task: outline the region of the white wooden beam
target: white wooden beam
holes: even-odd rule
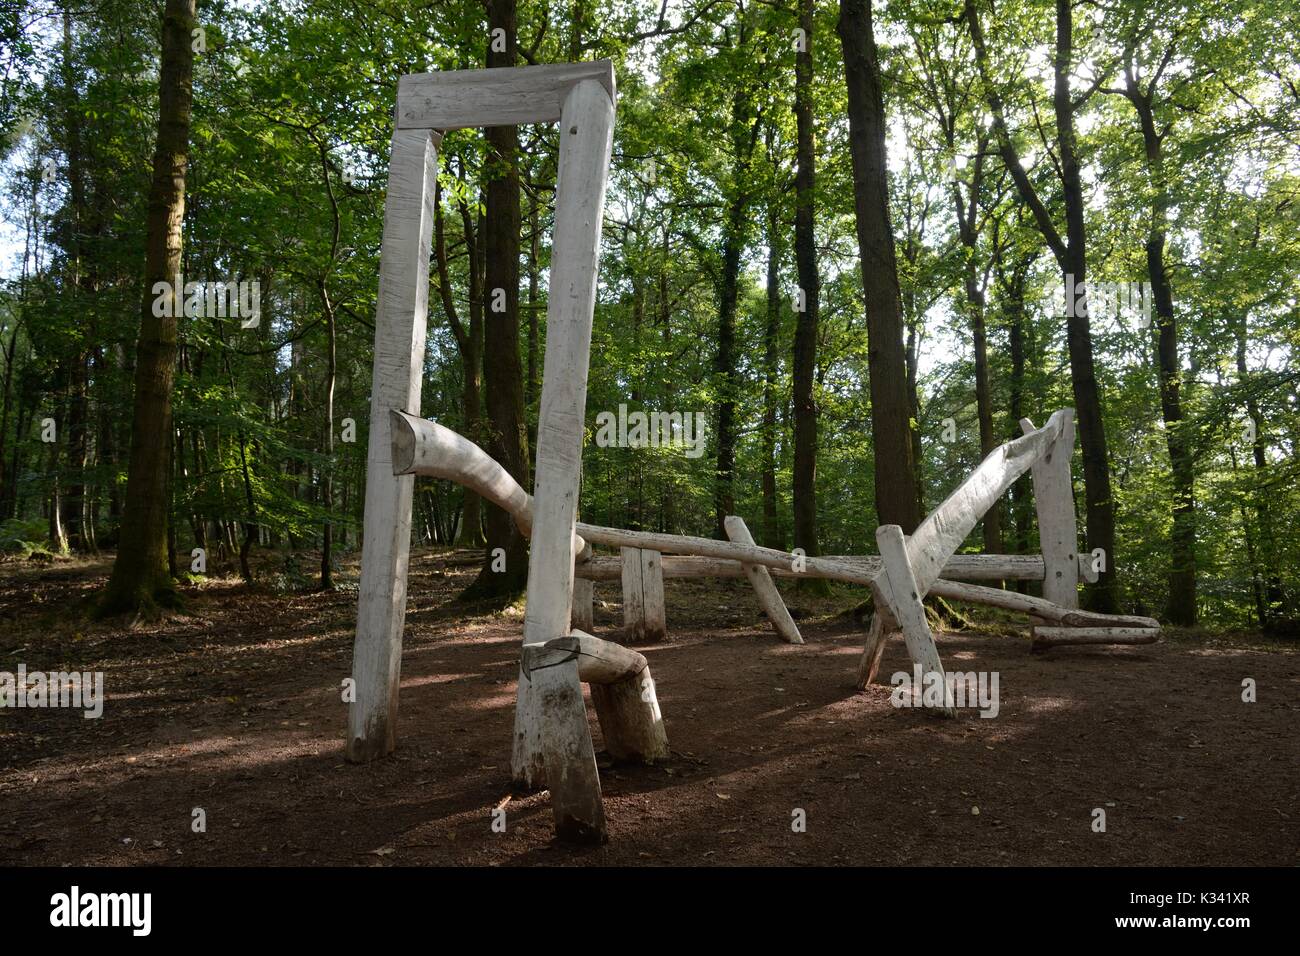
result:
[[[1043,597],[1061,607],[1079,608],[1078,586],[1080,571],[1077,547],[1078,538],[1071,473],[1071,462],[1074,440],[1073,410],[1067,409],[1055,413],[1063,419],[1060,433],[1032,467],[1033,492],[1039,530],[1040,544],[1045,566]],[[1021,427],[1027,434],[1033,430],[1032,422],[1026,418],[1021,421]]]
[[[932,632],[929,627],[922,601],[925,592],[921,590],[909,559],[908,543],[899,525],[884,525],[877,529],[877,541],[884,568],[878,584],[879,592],[902,632],[910,656],[914,664],[921,666],[922,681],[933,679],[927,676],[934,673],[943,688],[945,704],[941,709],[944,715],[955,718],[956,714]]]
[[[590,62],[439,72],[404,75],[398,80],[397,127],[447,130],[463,128],[548,123],[560,120],[567,96],[578,83],[592,81],[600,83],[612,104],[616,95],[614,72],[609,59]]]
[[[532,536],[523,644],[538,644],[566,634],[570,624],[574,569],[574,531],[580,483],[586,394],[604,202],[614,122],[614,105],[609,91],[600,81],[588,79],[571,86],[562,109],[542,391],[539,405]],[[551,793],[558,835],[582,841],[605,839],[605,825],[597,770],[575,665],[540,670],[532,681],[520,680],[511,768],[517,781],[537,786],[543,776]]]
[[[623,618],[625,639],[630,643],[641,642],[645,636],[645,613],[643,583],[643,568],[641,559],[642,549],[624,547],[620,550],[622,592],[623,596]]]
[[[394,476],[391,462],[390,409],[419,412],[426,337],[428,282],[439,136],[426,130],[399,130],[393,135],[382,239],[372,383],[360,585],[352,670],[356,697],[349,709],[346,757],[355,763],[390,754],[395,746],[414,477]]]

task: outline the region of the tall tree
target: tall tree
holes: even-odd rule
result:
[[[484,293],[486,300],[483,355],[485,399],[488,421],[487,451],[525,488],[531,486],[519,328],[520,179],[517,165],[518,131],[516,126],[487,128],[486,188]],[[489,504],[486,519],[487,550],[479,576],[469,590],[467,596],[502,596],[521,592],[527,583],[527,543],[506,511]],[[515,0],[487,0],[489,36],[486,66],[490,68],[517,65],[517,16]],[[504,552],[504,570],[498,559]]]
[[[174,284],[180,271],[192,97],[193,65],[191,33],[195,20],[195,0],[165,0],[162,21],[162,47],[159,86],[159,117],[148,206],[144,294],[136,353],[135,390],[130,461],[120,540],[112,574],[100,611],[106,614],[142,609],[152,604],[172,605],[177,601],[169,566],[168,532],[169,514],[168,480],[171,469],[172,432],[172,391],[177,348],[177,312],[183,303],[168,296],[169,309],[154,310],[154,283]]]
[[[1088,307],[1085,219],[1085,202],[1075,128],[1075,112],[1088,99],[1089,90],[1076,99],[1069,86],[1074,52],[1072,0],[1055,0],[1056,18],[1052,98],[1056,132],[1056,158],[1065,213],[1065,236],[1061,235],[1050,212],[1026,172],[1009,129],[1000,89],[992,75],[984,33],[975,0],[965,0],[964,10],[1002,158],[1061,270],[1067,300],[1066,321],[1071,378],[1084,469],[1087,549],[1104,552],[1104,568],[1097,583],[1088,588],[1089,604],[1095,610],[1111,614],[1119,611],[1114,501],[1111,492],[1110,467]]]
[[[920,523],[911,432],[911,418],[899,283],[888,197],[888,172],[885,147],[886,125],[877,52],[873,29],[871,0],[840,0],[837,30],[841,41],[848,95],[849,139],[853,170],[856,225],[867,325],[872,430],[875,464],[875,502],[879,524],[898,524],[908,534]]]
[[[818,414],[814,392],[821,284],[817,262],[815,226],[815,131],[813,109],[813,47],[815,0],[798,0],[802,43],[796,48],[795,77],[796,158],[795,255],[802,308],[796,314],[792,376],[794,431],[793,500],[794,522],[794,544],[810,556],[818,555],[816,479]],[[827,582],[817,579],[800,579],[800,586],[828,593]]]

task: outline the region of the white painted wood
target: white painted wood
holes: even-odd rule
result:
[[[1118,627],[1076,627],[1038,626],[1033,629],[1033,650],[1041,650],[1048,647],[1066,645],[1100,645],[1104,644],[1137,645],[1157,643],[1160,628]]]
[[[1078,586],[1080,574],[1077,529],[1071,473],[1071,462],[1074,440],[1074,421],[1072,408],[1055,413],[1062,418],[1060,433],[1034,465],[1032,471],[1033,492],[1039,529],[1040,545],[1045,565],[1043,597],[1062,607],[1079,608]],[[1022,418],[1021,427],[1027,434],[1033,430],[1032,422]]]
[[[620,644],[596,638],[584,632],[575,630],[568,636],[554,639],[543,644],[525,645],[521,657],[521,665],[526,676],[532,676],[535,671],[571,660],[577,660],[579,681],[594,684],[608,684],[620,682],[640,673],[648,665],[644,655]]]
[[[571,614],[571,627],[589,632],[594,631],[594,581],[586,578],[578,577],[574,580],[573,603]],[[577,564],[577,570],[581,570],[583,564]]]
[[[639,642],[645,638],[645,612],[643,594],[641,550],[634,548],[622,548],[620,553],[623,602],[623,619],[625,639],[631,643]]]
[[[523,648],[522,665],[525,679],[536,680],[541,670],[576,663],[579,680],[589,684],[593,703],[601,726],[607,752],[616,760],[650,763],[669,757],[667,737],[654,683],[647,661],[642,654],[615,643],[601,640],[581,632],[575,632],[570,636],[553,640],[543,645],[527,645]]]
[[[946,599],[993,606],[1023,613],[1070,627],[1107,626],[1140,627],[1159,627],[1158,621],[1148,617],[1132,615],[1110,615],[1061,607],[1045,599],[1009,591],[961,582],[938,580],[931,587],[929,593]]]
[[[944,715],[955,718],[956,713],[932,633],[929,627],[922,601],[925,592],[921,590],[910,562],[908,543],[899,525],[884,525],[877,528],[877,542],[884,569],[877,585],[877,592],[902,631],[908,651],[913,663],[920,666],[923,681],[932,673],[937,674],[945,690],[945,705],[941,710]]]
[[[542,730],[538,736],[558,837],[569,842],[602,843],[608,839],[599,780],[576,659],[570,659],[562,664],[533,671],[530,676],[520,675],[521,699],[525,696],[523,687],[536,707],[536,718]]]
[[[1042,555],[1006,555],[958,554],[952,556],[944,567],[941,575],[944,579],[974,581],[1041,580],[1043,573]],[[732,578],[747,577],[742,563],[733,559],[692,556],[667,555],[662,557],[662,574],[665,579],[689,579],[709,577]],[[611,556],[594,556],[576,567],[575,572],[579,578],[595,581],[613,581],[621,579],[622,558]],[[873,576],[879,573],[880,559],[873,555],[825,555],[826,560],[856,568]],[[796,573],[788,567],[765,567],[773,578],[813,577],[817,575]]]
[[[428,284],[439,135],[417,130],[397,130],[392,139],[389,181],[386,195],[377,306],[358,612],[353,658],[356,698],[349,708],[346,757],[355,763],[391,754],[395,746],[414,477],[392,475],[389,410],[419,411],[426,338]]]
[[[592,703],[597,713],[606,750],[614,760],[649,764],[668,759],[670,754],[665,725],[657,699],[657,692],[650,669],[647,665],[637,674],[616,683],[590,685]]]
[[[908,540],[908,554],[920,595],[928,593],[933,582],[938,579],[947,562],[987,511],[994,505],[1019,477],[1047,452],[1060,433],[1067,415],[1057,411],[1044,427],[998,447],[989,453],[972,474],[927,517]]]
[[[589,62],[412,74],[400,77],[398,85],[397,127],[448,130],[461,128],[549,123],[560,120],[566,99],[577,83],[593,80],[603,86],[611,103],[615,101],[616,92],[613,68],[609,59]]]
[[[562,109],[542,391],[539,408],[532,537],[523,644],[544,643],[569,631],[574,573],[574,530],[579,489],[592,321],[594,312],[603,210],[613,130],[614,106],[609,90],[597,80],[581,80],[569,90]],[[604,839],[605,827],[599,783],[576,664],[542,670],[535,681],[520,681],[511,769],[516,780],[536,787],[544,775],[556,814],[557,833],[564,837]]]
[[[641,595],[643,615],[643,639],[650,644],[664,640],[667,634],[666,619],[666,609],[662,568],[662,554],[653,550],[643,549],[639,551],[641,567]]]
[[[532,516],[532,498],[506,469],[489,456],[481,447],[452,430],[435,422],[394,410],[391,421],[393,474],[409,474],[439,478],[457,482],[507,511],[525,536],[531,536]],[[579,537],[575,541],[574,548],[579,557],[590,554],[590,545]]]
[[[789,644],[804,644],[803,639],[780,594],[767,567],[755,564],[742,564],[743,570],[752,585],[760,607],[781,639]],[[744,521],[739,516],[732,515],[724,517],[724,525],[727,535],[733,542],[753,546],[755,542]]]

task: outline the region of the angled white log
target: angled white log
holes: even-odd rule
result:
[[[1044,427],[998,447],[988,454],[972,474],[931,513],[908,539],[908,554],[921,596],[928,593],[932,583],[940,577],[943,568],[986,512],[1000,499],[1016,480],[1048,451],[1060,435],[1069,413],[1062,411],[1054,414]]]
[[[1060,433],[1032,467],[1033,494],[1038,523],[1041,550],[1045,566],[1043,596],[1053,603],[1066,608],[1077,608],[1079,604],[1078,587],[1080,572],[1080,557],[1077,553],[1077,529],[1071,473],[1071,462],[1074,440],[1073,410],[1065,409],[1055,413],[1062,418]],[[1033,432],[1033,423],[1027,417],[1019,422],[1026,434]]]
[[[1043,580],[1043,561],[1040,555],[1011,555],[955,554],[949,560],[941,572],[944,579],[974,581]],[[664,555],[661,562],[663,578],[670,579],[715,577],[728,578],[748,577],[743,563],[735,559],[677,555]],[[576,573],[580,578],[596,581],[615,581],[621,578],[621,558],[597,555],[577,566]],[[824,555],[826,559],[837,564],[850,566],[873,576],[880,572],[880,559],[873,555]],[[773,578],[795,578],[817,576],[806,572],[794,572],[789,566],[779,567],[762,565]]]
[[[784,642],[792,644],[804,644],[803,639],[778,590],[768,569],[761,565],[745,563],[742,567],[753,588],[759,604],[774,629]],[[731,515],[724,518],[725,530],[731,541],[752,547],[755,542],[744,521],[739,516]]]
[[[581,80],[567,93],[562,111],[542,393],[539,406],[532,535],[523,644],[540,644],[568,633],[574,575],[574,533],[580,481],[587,382],[604,201],[615,110],[610,90],[598,80]],[[576,665],[539,670],[532,681],[520,680],[511,768],[516,780],[536,787],[544,778],[551,795],[560,837],[585,841],[606,838],[599,780]]]
[[[426,337],[429,264],[439,135],[423,130],[399,130],[393,135],[382,239],[372,383],[360,584],[353,661],[356,700],[349,707],[346,757],[355,763],[390,754],[395,746],[414,477],[394,475],[391,463],[390,409],[419,412]]]
[[[1113,626],[1148,628],[1160,626],[1157,620],[1148,617],[1132,615],[1110,615],[1059,606],[1045,599],[1009,591],[961,582],[938,580],[931,587],[929,593],[946,599],[993,606],[1030,615],[1070,627]]]
[[[550,64],[512,68],[479,69],[405,75],[399,78],[397,120],[399,128],[446,129],[550,123],[561,119],[566,98],[577,84],[584,81],[595,81],[604,87],[612,104],[615,97],[615,81],[611,62],[607,59],[582,63]]]
[[[922,600],[924,596],[910,562],[908,543],[899,525],[884,525],[877,529],[877,541],[884,569],[876,587],[877,598],[890,609],[890,614],[902,631],[908,651],[913,663],[920,666],[923,681],[932,680],[928,675],[934,674],[944,689],[944,705],[941,709],[944,716],[955,717],[956,712],[934,639],[927,620]]]

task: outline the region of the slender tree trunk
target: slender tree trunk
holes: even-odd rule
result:
[[[777,405],[776,394],[781,304],[781,294],[779,277],[781,246],[778,208],[774,199],[768,213],[768,256],[766,278],[766,322],[764,330],[764,366],[763,417],[761,439],[761,480],[763,521],[762,526],[763,546],[784,550],[784,543],[779,532],[776,473],[776,447]]]
[[[171,465],[172,393],[178,326],[174,315],[155,316],[153,307],[155,282],[173,283],[180,269],[192,87],[191,31],[195,17],[195,0],[166,0],[163,16],[159,119],[146,226],[146,261],[142,318],[137,350],[131,453],[120,545],[102,608],[104,614],[139,609],[152,603],[175,604],[176,597],[169,569],[167,483]]]
[[[485,234],[486,255],[484,291],[489,305],[485,314],[484,376],[489,427],[488,451],[524,488],[531,487],[518,316],[520,211],[517,126],[487,128],[486,135],[488,144]],[[487,506],[487,553],[480,573],[469,595],[500,596],[521,593],[527,582],[528,546],[509,515],[498,507]],[[487,67],[515,66],[517,51],[515,0],[488,0],[489,31],[504,30],[505,52],[495,51],[489,43]],[[504,551],[505,571],[494,571],[496,548]]]
[[[838,30],[842,46],[848,95],[849,139],[853,170],[856,222],[868,333],[868,360],[875,467],[875,500],[878,524],[898,524],[909,534],[921,521],[916,498],[916,463],[913,450],[898,274],[889,204],[885,147],[886,123],[872,20],[871,0],[840,0]]]

